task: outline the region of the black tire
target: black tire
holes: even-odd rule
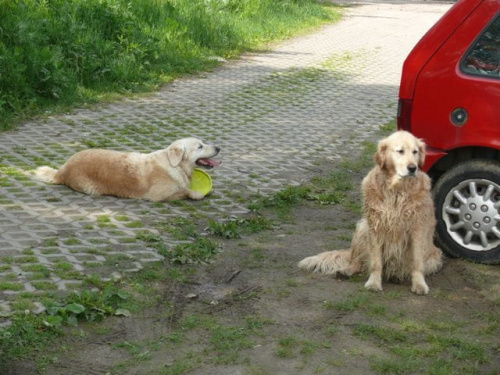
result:
[[[444,252],[453,257],[458,257],[485,264],[500,264],[500,163],[495,160],[487,160],[479,159],[459,163],[442,175],[433,187],[433,193],[436,209],[437,222],[436,233],[436,243]]]

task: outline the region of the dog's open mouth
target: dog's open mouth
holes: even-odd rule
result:
[[[214,159],[208,158],[201,158],[196,161],[196,163],[197,165],[207,169],[211,169],[220,165],[222,163],[219,161]]]

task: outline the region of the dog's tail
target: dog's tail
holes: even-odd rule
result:
[[[337,275],[339,274],[348,276],[352,275],[351,262],[351,254],[350,250],[336,250],[332,251],[324,252],[314,256],[308,257],[298,263],[298,267],[312,272],[333,275]]]
[[[36,178],[42,181],[51,183],[55,183],[55,178],[57,172],[59,172],[55,169],[47,166],[43,166],[37,168],[34,173],[35,173]]]

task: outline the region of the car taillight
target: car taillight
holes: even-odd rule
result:
[[[411,131],[411,120],[412,104],[412,100],[408,99],[399,99],[397,114],[397,122],[398,130],[402,130]]]

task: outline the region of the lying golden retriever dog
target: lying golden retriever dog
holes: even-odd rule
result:
[[[430,192],[431,183],[429,177],[419,169],[423,166],[425,155],[425,144],[406,131],[398,131],[380,141],[375,156],[376,165],[362,181],[362,191],[364,200],[363,217],[358,223],[352,240],[351,249],[326,252],[303,259],[299,264],[300,268],[324,274],[351,276],[368,268],[370,275],[365,287],[370,290],[382,291],[382,278],[403,280],[411,277],[412,282],[411,291],[418,294],[427,294],[429,289],[424,276],[438,271],[442,264],[442,253],[433,243],[435,224],[434,207]]]
[[[41,180],[55,184],[63,184],[77,191],[93,195],[108,195],[129,198],[142,198],[155,201],[173,200],[187,198],[199,200],[205,197],[199,192],[190,190],[190,180],[196,165],[208,168],[218,166],[221,162],[211,159],[219,153],[220,148],[212,145],[207,145],[195,138],[185,138],[173,142],[168,148],[147,154],[135,152],[122,152],[109,150],[93,149],[86,150],[76,153],[58,170],[46,166],[40,167],[35,171],[35,175]]]

